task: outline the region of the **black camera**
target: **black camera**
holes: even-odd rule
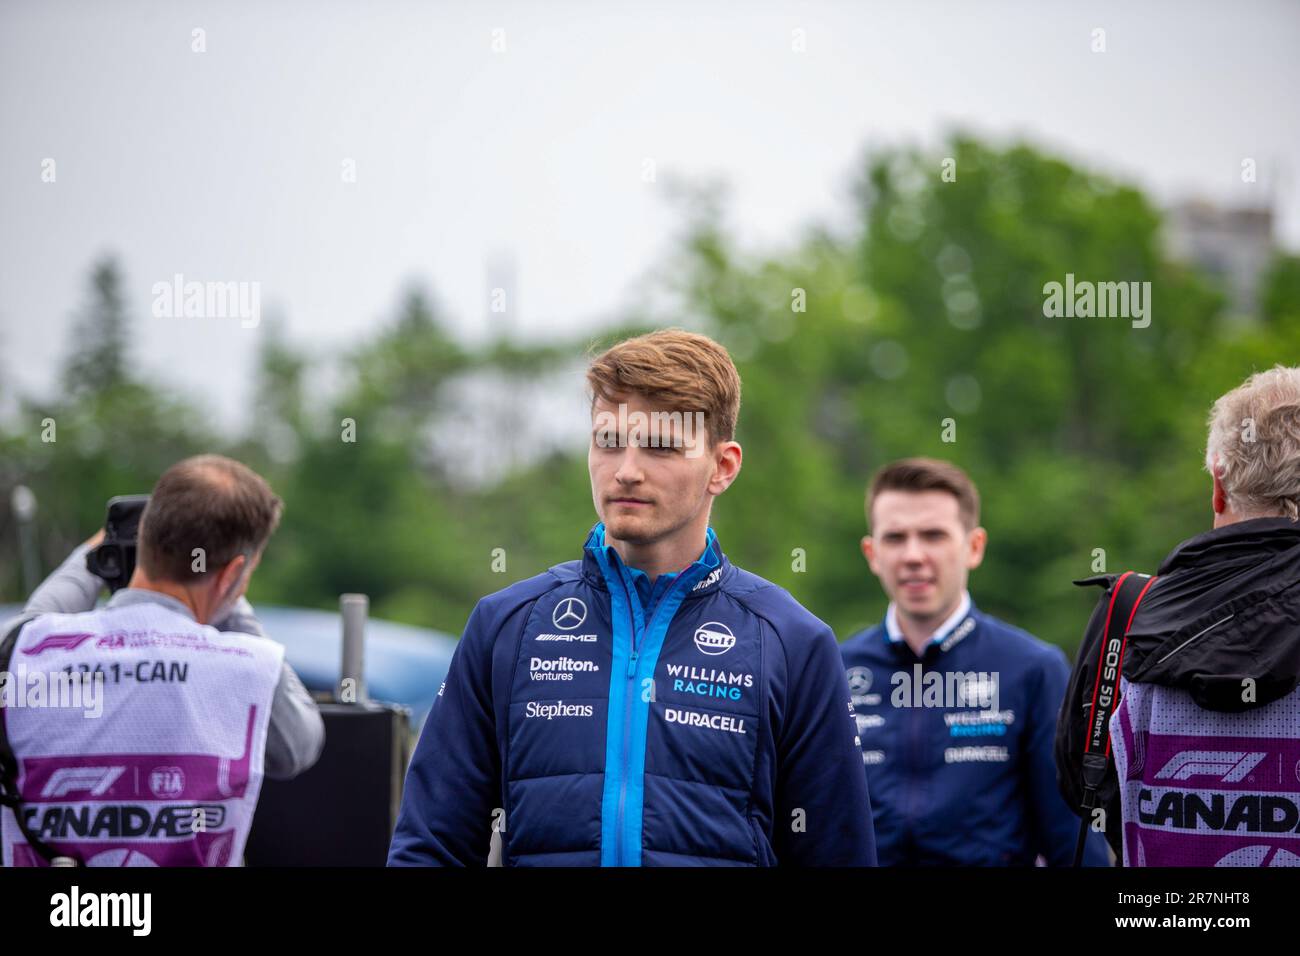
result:
[[[88,570],[103,580],[112,593],[125,587],[133,574],[136,563],[138,530],[141,517],[150,495],[127,495],[113,497],[108,502],[105,526],[105,536],[101,543],[86,554],[86,565]]]

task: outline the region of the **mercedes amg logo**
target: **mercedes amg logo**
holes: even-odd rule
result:
[[[868,693],[872,684],[873,674],[869,668],[863,667],[852,667],[846,672],[851,695],[859,697],[864,696]]]
[[[585,620],[587,609],[585,604],[580,598],[570,597],[561,601],[555,608],[553,614],[553,625],[562,630],[572,630],[580,626]]]

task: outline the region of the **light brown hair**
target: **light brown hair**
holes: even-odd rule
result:
[[[186,582],[223,567],[241,553],[251,557],[262,549],[279,523],[283,504],[262,477],[240,462],[216,454],[190,457],[170,467],[158,480],[142,516],[138,541],[138,561],[150,579]],[[194,571],[194,549],[201,548],[204,554],[204,571]]]
[[[707,336],[678,329],[669,329],[649,333],[619,342],[596,357],[589,366],[586,377],[594,402],[598,397],[613,403],[632,392],[670,411],[703,412],[711,446],[733,439],[740,405],[741,381],[727,350]]]

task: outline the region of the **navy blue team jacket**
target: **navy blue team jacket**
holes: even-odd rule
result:
[[[875,865],[875,848],[868,791],[839,649],[831,630],[782,589],[729,563],[711,528],[703,554],[687,570],[650,581],[621,562],[598,523],[588,537],[583,560],[564,563],[485,598],[475,607],[412,758],[389,858],[389,865],[484,865],[493,829],[501,832],[504,865]]]
[[[1050,865],[1070,866],[1080,823],[1058,793],[1052,749],[1057,719],[1070,669],[1063,651],[978,610],[972,605],[968,614],[946,634],[931,642],[919,659],[904,641],[891,641],[883,622],[851,637],[841,645],[871,792],[880,865],[1000,866],[1032,865],[1040,853]],[[927,686],[937,695],[937,679],[955,687],[958,673],[973,681],[962,706],[947,706],[958,699],[925,695]],[[1083,864],[1102,867],[1110,863],[1101,833],[1089,833]],[[993,675],[997,680],[997,710],[990,708]]]

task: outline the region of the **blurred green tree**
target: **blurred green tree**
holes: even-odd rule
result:
[[[142,381],[131,361],[129,307],[124,295],[125,280],[114,258],[99,261],[92,270],[88,300],[74,324],[58,393],[44,400],[20,400],[15,433],[5,458],[4,488],[23,482],[36,493],[41,560],[46,572],[65,557],[69,550],[103,524],[107,499],[114,495],[149,491],[163,469],[176,460],[208,449],[214,441],[199,410],[187,400]],[[6,591],[14,595],[18,580],[8,573]],[[4,547],[6,558],[13,553],[12,539]]]

